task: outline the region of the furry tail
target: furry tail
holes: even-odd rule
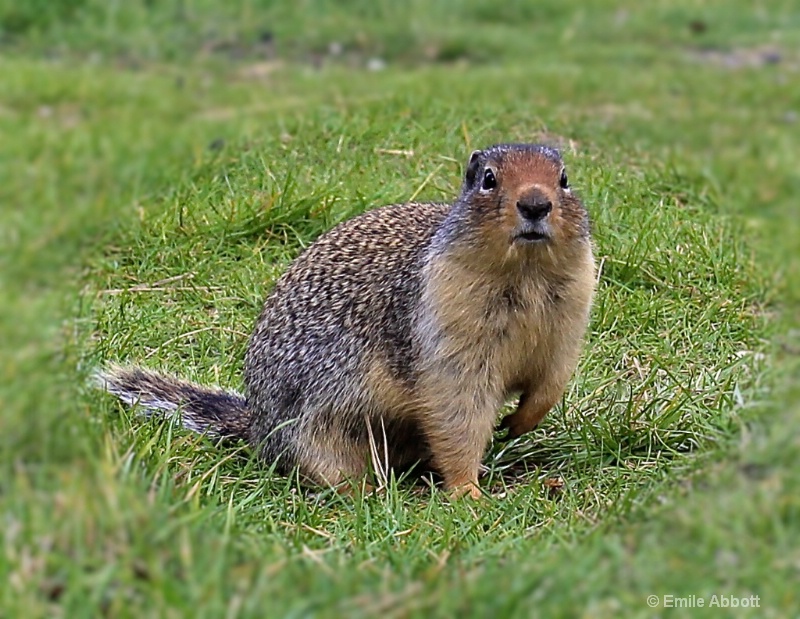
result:
[[[179,413],[183,425],[190,430],[215,436],[246,439],[249,417],[245,398],[240,394],[202,386],[169,376],[156,373],[137,367],[111,366],[95,375],[98,386],[118,397],[129,406],[138,405],[140,411],[146,416],[157,415],[167,418]]]

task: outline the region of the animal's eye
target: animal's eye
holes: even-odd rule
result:
[[[487,191],[494,189],[497,185],[496,178],[492,170],[487,168],[484,173],[481,189]]]
[[[566,189],[569,187],[568,176],[567,178],[566,170],[562,169],[559,182],[561,188]]]

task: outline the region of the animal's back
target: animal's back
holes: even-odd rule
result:
[[[250,341],[245,359],[245,379],[248,407],[252,415],[250,442],[261,445],[262,452],[269,460],[282,455],[283,469],[297,466],[308,450],[308,437],[324,432],[326,445],[336,445],[339,433],[361,443],[367,437],[365,418],[383,417],[384,424],[403,424],[386,408],[392,394],[377,395],[375,383],[387,388],[413,380],[414,356],[412,332],[413,309],[420,296],[422,264],[432,236],[449,211],[450,205],[412,203],[378,208],[344,222],[320,237],[294,261],[269,294]]]

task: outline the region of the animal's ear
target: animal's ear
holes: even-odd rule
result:
[[[476,178],[480,165],[483,153],[480,150],[476,150],[471,153],[465,175],[465,182],[467,186],[472,186]]]

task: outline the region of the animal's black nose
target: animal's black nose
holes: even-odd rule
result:
[[[552,202],[544,196],[538,195],[534,195],[523,199],[517,202],[517,208],[521,216],[530,222],[538,222],[547,216],[552,211]]]

